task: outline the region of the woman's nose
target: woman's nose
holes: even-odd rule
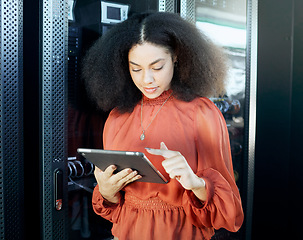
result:
[[[150,84],[150,83],[154,82],[154,78],[153,73],[151,70],[146,70],[148,71],[145,71],[143,78],[143,82],[146,84]]]

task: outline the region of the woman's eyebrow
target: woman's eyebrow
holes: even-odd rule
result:
[[[133,65],[140,66],[140,65],[131,61],[128,62]]]
[[[166,60],[162,58],[160,58],[156,60],[151,63],[150,62],[150,66],[155,64],[163,60]]]
[[[166,60],[164,58],[160,58],[156,60],[149,64],[149,66],[151,66],[163,60]],[[140,65],[134,62],[130,61],[128,62],[133,65],[140,66]]]

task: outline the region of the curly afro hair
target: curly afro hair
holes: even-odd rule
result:
[[[176,56],[177,62],[174,71],[174,75],[171,82],[171,88],[175,97],[184,101],[190,101],[199,96],[206,97],[213,97],[222,94],[225,88],[226,70],[225,57],[220,49],[216,46],[192,24],[183,19],[178,14],[163,13],[152,13],[138,14],[134,15],[125,21],[114,26],[105,34],[89,49],[83,62],[83,75],[89,96],[95,101],[100,108],[106,111],[116,107],[121,112],[131,112],[135,106],[142,98],[142,94],[133,82],[129,71],[128,54],[130,50],[133,46],[147,42],[164,47],[171,51],[172,56]]]

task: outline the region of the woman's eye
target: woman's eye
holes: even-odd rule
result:
[[[141,69],[132,69],[133,72],[137,72],[141,71]]]
[[[157,71],[162,69],[163,67],[162,65],[161,67],[155,68],[152,69],[155,70]]]

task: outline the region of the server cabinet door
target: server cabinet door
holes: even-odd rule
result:
[[[0,239],[22,239],[24,235],[24,210],[23,206],[24,196],[24,185],[23,162],[24,158],[23,149],[23,53],[23,14],[22,10],[23,2],[18,1],[1,1],[0,4]]]
[[[67,152],[67,91],[66,87],[67,67],[67,33],[68,27],[67,23],[68,6],[67,1],[61,0],[51,0],[53,1],[43,0],[41,6],[41,24],[40,35],[41,39],[40,44],[40,60],[41,67],[40,71],[41,83],[41,113],[40,117],[41,125],[41,163],[40,167],[41,185],[41,189],[40,193],[41,199],[41,207],[42,227],[41,231],[42,239],[68,239],[68,234],[67,229],[68,224],[67,217],[68,209],[66,188],[67,188],[66,166]]]

